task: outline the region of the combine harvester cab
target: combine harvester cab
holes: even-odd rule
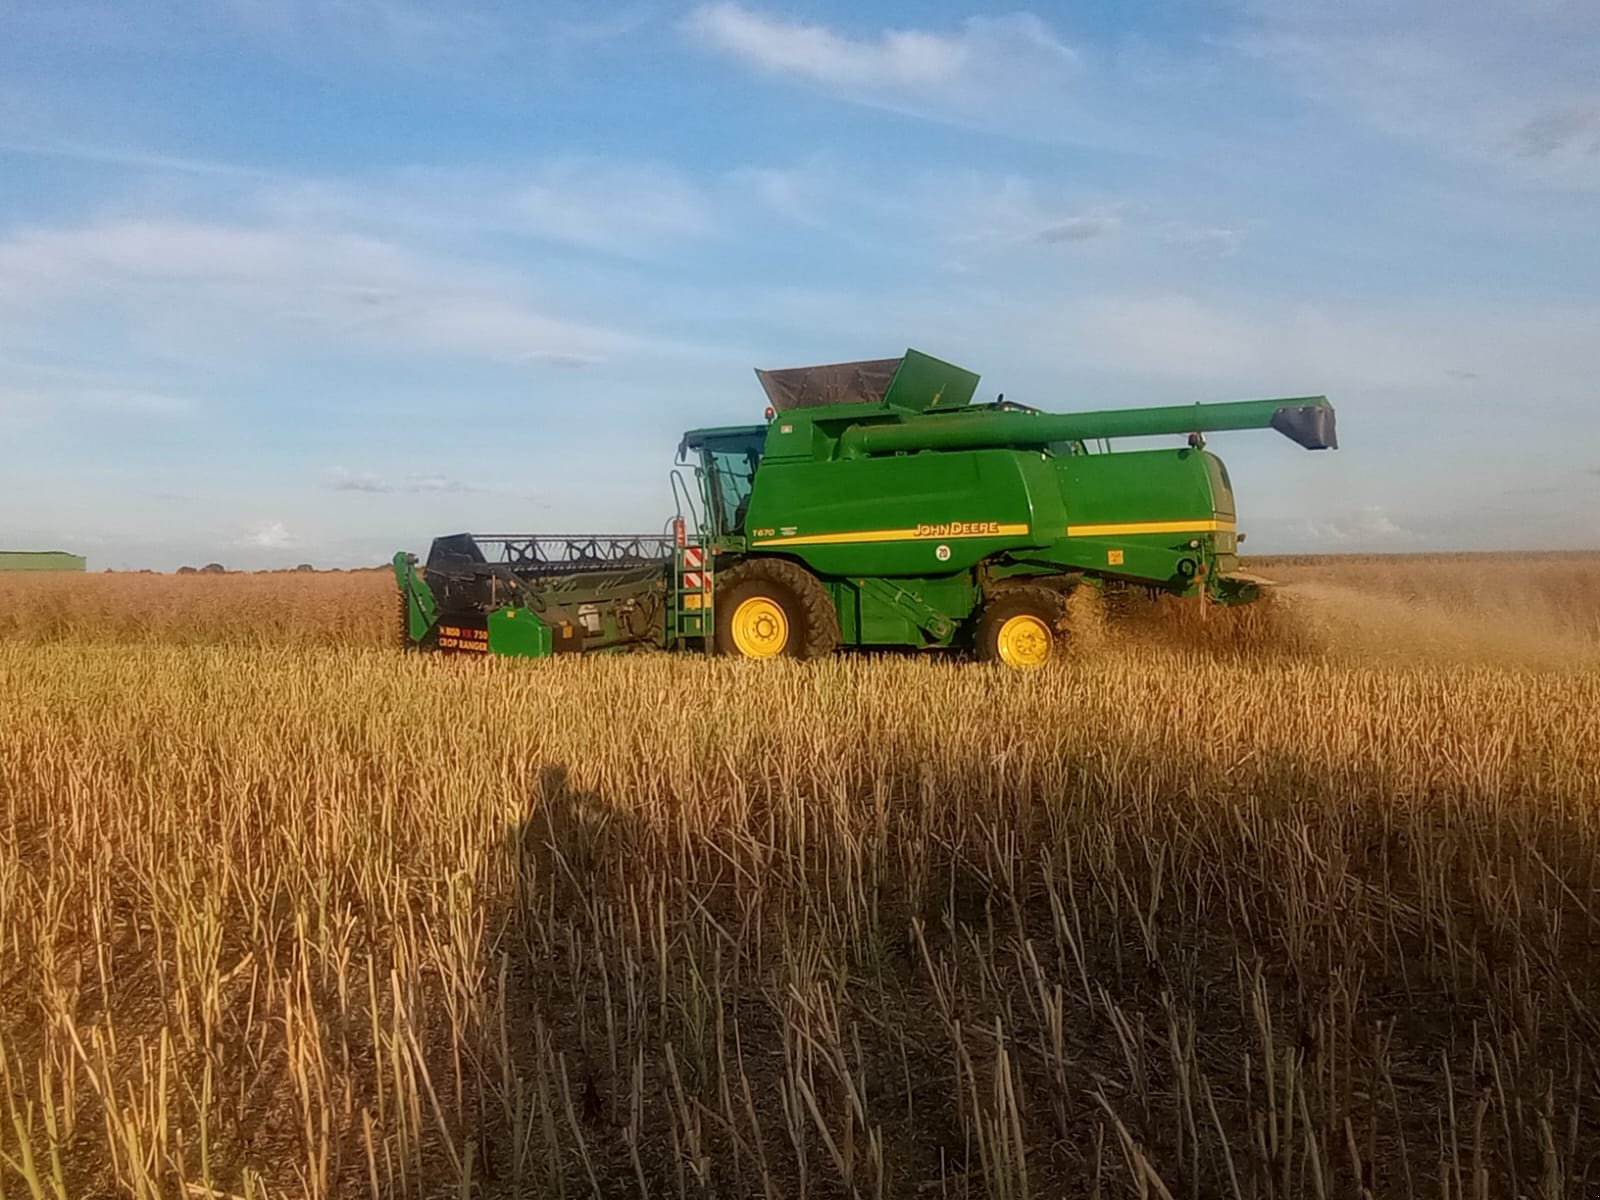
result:
[[[1256,598],[1256,582],[1238,573],[1235,499],[1225,466],[1204,447],[1207,432],[1272,428],[1308,450],[1336,448],[1334,411],[1323,396],[1054,414],[1003,400],[974,404],[978,375],[912,350],[902,358],[756,372],[769,401],[763,423],[691,430],[679,444],[679,464],[692,467],[698,487],[674,486],[679,511],[663,536],[455,536],[436,540],[423,571],[409,555],[396,555],[407,645],[528,656],[642,646],[713,651],[747,658],[818,657],[842,646],[964,648],[1017,667],[1041,666],[1063,653],[1067,594],[1080,585],[1128,584],[1230,605]],[[1114,438],[1185,437],[1177,448],[1111,450]]]

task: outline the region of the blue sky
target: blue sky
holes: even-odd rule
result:
[[[1059,409],[1325,392],[1339,407],[1343,450],[1313,455],[1265,432],[1219,435],[1254,551],[1596,546],[1600,501],[1600,8],[1588,0],[1091,2],[1010,10],[955,3],[428,4],[417,0],[0,1],[0,546],[76,548],[96,566],[367,564],[450,531],[654,530],[671,511],[666,472],[682,428],[758,419],[763,401],[750,368],[893,355],[911,345],[983,372],[981,391]]]

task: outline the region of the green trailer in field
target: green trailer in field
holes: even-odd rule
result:
[[[86,558],[61,551],[0,551],[0,572],[30,572],[47,571],[54,572],[71,571],[82,572],[86,570]]]
[[[1010,402],[972,403],[979,376],[913,350],[901,358],[756,372],[769,400],[762,423],[692,430],[682,440],[672,481],[677,515],[658,536],[457,535],[436,539],[425,568],[404,551],[394,558],[406,645],[430,649],[529,656],[641,646],[705,650],[751,658],[822,656],[842,646],[960,648],[1019,667],[1041,666],[1063,651],[1067,595],[1078,586],[1134,585],[1230,605],[1255,599],[1257,586],[1237,572],[1236,512],[1228,471],[1204,444],[1207,432],[1270,428],[1313,451],[1336,447],[1334,410],[1322,396],[1055,414]],[[1113,438],[1182,436],[1177,447],[1113,451]]]

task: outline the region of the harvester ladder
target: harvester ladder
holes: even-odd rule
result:
[[[674,571],[672,613],[674,640],[679,642],[688,638],[702,638],[707,652],[712,651],[714,627],[712,556],[704,546],[687,542],[680,525],[674,552]]]

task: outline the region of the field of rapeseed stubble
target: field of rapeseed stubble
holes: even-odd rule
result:
[[[388,649],[391,590],[383,575],[7,580],[0,611],[0,1196],[297,1196],[1585,1197],[1600,1189],[1600,692],[1599,563],[1545,563],[1520,598],[1462,596],[1460,563],[1341,567],[1285,563],[1286,597],[1253,614],[1141,611],[1109,624],[1079,605],[1081,654],[1067,668],[1031,676],[910,657],[753,665],[652,655],[531,663],[429,660]]]

